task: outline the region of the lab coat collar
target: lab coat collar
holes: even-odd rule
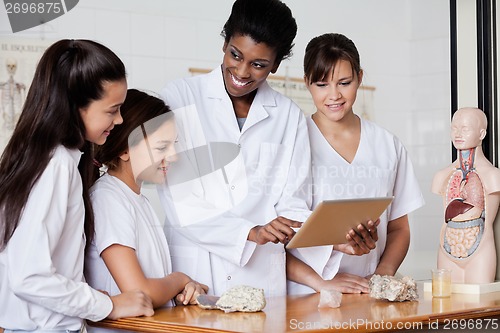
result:
[[[268,107],[273,108],[277,106],[275,95],[276,92],[272,89],[266,81],[262,83],[258,90],[250,109],[247,119],[241,131],[241,135],[252,126],[269,117]],[[235,117],[231,101],[226,91],[223,80],[221,67],[218,67],[209,74],[210,78],[207,90],[207,97],[212,98],[219,99],[230,104],[231,106],[230,110],[233,110],[232,117]]]

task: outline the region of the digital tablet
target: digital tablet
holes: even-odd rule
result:
[[[377,197],[375,198],[363,198],[336,200],[327,200],[320,203],[286,246],[286,248],[295,248],[328,245],[341,244],[346,243],[346,236],[349,230],[356,227],[360,224],[366,225],[369,220],[376,221],[381,215],[392,201],[394,197]]]

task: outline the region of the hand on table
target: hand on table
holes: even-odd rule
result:
[[[196,304],[196,297],[201,294],[206,294],[209,288],[205,285],[193,280],[186,284],[183,291],[176,296],[175,300],[177,304],[182,305]]]
[[[151,316],[154,314],[153,305],[151,300],[148,295],[141,291],[128,291],[112,297],[111,298],[113,304],[113,308],[111,312],[108,316],[109,319],[117,319],[125,317],[147,316]]]
[[[333,279],[329,280],[325,280],[323,284],[322,289],[334,289],[344,293],[358,294],[363,293],[369,293],[368,279],[356,275],[345,273],[337,273]]]

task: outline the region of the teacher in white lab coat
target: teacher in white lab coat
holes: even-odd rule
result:
[[[179,132],[179,151],[183,151],[169,173],[166,186],[159,186],[160,196],[167,215],[165,229],[171,250],[173,270],[180,271],[209,286],[209,294],[220,295],[230,287],[243,284],[264,289],[266,296],[286,295],[285,244],[294,234],[294,230],[310,215],[310,146],[304,115],[294,102],[271,88],[266,80],[270,73],[275,73],[282,60],[290,56],[297,29],[296,23],[289,8],[279,0],[236,0],[221,34],[224,38],[222,64],[209,73],[170,82],[160,94],[175,113]]]

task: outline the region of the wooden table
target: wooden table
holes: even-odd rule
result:
[[[103,327],[153,333],[166,332],[270,332],[274,333],[287,332],[353,332],[381,332],[411,330],[437,331],[438,326],[445,332],[455,332],[466,324],[464,333],[478,327],[487,328],[494,332],[500,330],[500,292],[478,295],[454,294],[449,298],[433,298],[431,294],[422,292],[420,287],[420,296],[418,301],[394,302],[373,299],[368,295],[343,295],[341,307],[337,308],[318,308],[319,294],[268,298],[264,311],[257,313],[225,313],[219,310],[204,310],[195,305],[155,310],[155,315],[151,317],[128,318],[117,320],[105,320],[91,325]]]

